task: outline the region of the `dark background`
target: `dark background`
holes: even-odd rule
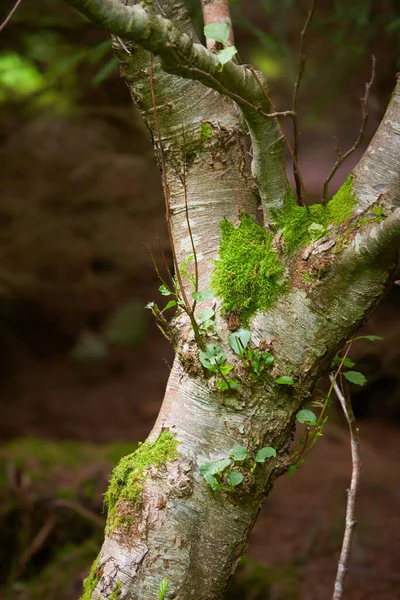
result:
[[[148,137],[120,76],[107,36],[61,2],[23,1],[13,19],[0,35],[0,436],[0,597],[22,600],[76,600],[83,578],[102,541],[102,497],[111,468],[120,455],[133,450],[137,441],[145,439],[158,413],[173,353],[152,322],[143,305],[157,297],[158,284],[145,243],[158,255],[158,239],[169,257],[160,179]],[[357,162],[384,113],[400,64],[400,10],[394,0],[320,1],[307,42],[307,66],[300,97],[301,137],[300,164],[311,202],[320,200],[323,181],[335,160],[333,135],[344,150],[354,143],[361,123],[360,100],[371,71],[371,53],[377,57],[376,81],[369,102],[370,119],[363,145],[334,179],[332,194]],[[280,478],[251,535],[249,553],[228,593],[231,600],[322,600],[330,598],[343,527],[344,510],[350,471],[350,452],[346,428],[339,413],[333,410],[325,434],[302,468],[291,478]],[[400,412],[399,288],[395,287],[364,329],[368,333],[384,336],[382,343],[356,342],[351,355],[368,379],[366,387],[352,390],[362,436],[363,473],[357,508],[358,525],[348,574],[348,600],[400,598],[399,432]],[[268,74],[274,99],[281,109],[289,108],[296,70],[299,33],[308,11],[306,1],[239,1],[232,3],[237,45],[243,62],[251,62]],[[7,0],[0,10],[1,22],[13,4]],[[201,30],[197,4],[192,2],[193,18]]]

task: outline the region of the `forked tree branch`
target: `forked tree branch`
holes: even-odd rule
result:
[[[225,23],[229,28],[229,37],[227,41],[228,46],[234,45],[234,37],[230,13],[229,3],[228,0],[201,0],[203,18],[204,26],[214,22]],[[211,51],[214,51],[218,50],[218,43],[210,38],[206,38],[206,47]]]
[[[190,37],[179,30],[172,22],[153,12],[152,8],[139,5],[131,6],[122,5],[118,0],[66,0],[73,6],[102,28],[126,41],[134,42],[161,58],[163,70],[171,74],[199,81],[205,85],[232,99],[240,108],[247,122],[253,145],[253,174],[259,188],[266,221],[270,209],[277,211],[282,209],[288,184],[285,169],[283,152],[284,148],[283,139],[277,123],[274,119],[278,116],[292,116],[292,111],[276,112],[271,113],[271,106],[249,69],[230,61],[222,67],[217,56],[200,44],[193,43]]]
[[[344,394],[332,374],[330,378],[348,424],[349,428],[351,444],[352,466],[352,472],[350,488],[347,491],[348,497],[346,510],[345,531],[340,555],[332,600],[341,600],[343,596],[344,586],[344,580],[347,572],[354,528],[356,524],[355,515],[355,503],[357,490],[361,468],[361,464],[359,452],[359,434],[351,404],[351,400],[347,388]]]

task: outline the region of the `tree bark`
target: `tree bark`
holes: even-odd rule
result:
[[[267,310],[257,312],[250,322],[252,344],[257,348],[271,342],[274,365],[259,379],[247,371],[229,346],[228,336],[234,327],[221,313],[221,299],[210,300],[216,311],[215,328],[205,341],[218,342],[233,367],[240,388],[234,393],[221,393],[199,362],[199,351],[186,316],[179,313],[174,322],[176,355],[161,411],[148,439],[135,456],[126,457],[114,473],[107,496],[109,513],[105,542],[85,586],[84,599],[156,600],[161,580],[168,578],[166,598],[184,600],[220,600],[246,546],[249,532],[276,477],[287,470],[289,448],[295,426],[295,415],[309,398],[317,381],[327,370],[335,354],[381,300],[392,283],[397,269],[400,232],[400,82],[380,127],[366,154],[340,192],[351,204],[348,214],[330,221],[322,238],[290,252],[285,245],[285,218],[288,208],[288,190],[281,135],[276,120],[265,115],[271,110],[249,70],[233,63],[219,71],[213,55],[197,44],[183,1],[155,2],[163,17],[174,19],[175,27],[141,7],[120,5],[110,0],[69,0],[74,5],[115,34],[114,43],[124,79],[150,131],[163,175],[177,268],[193,251],[193,239],[199,267],[199,290],[208,289],[221,238],[220,225],[224,218],[238,226],[241,212],[257,219],[260,198],[266,229],[275,233],[272,245],[285,273],[286,289]],[[255,467],[242,466],[243,484],[232,490],[213,491],[200,473],[201,462],[227,458],[231,448],[238,445],[247,447],[252,461],[262,446],[272,446],[278,455]],[[281,385],[276,379],[289,374],[294,385]],[[247,131],[254,147],[251,165]],[[159,55],[151,65],[149,50]]]

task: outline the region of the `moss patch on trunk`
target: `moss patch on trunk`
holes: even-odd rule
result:
[[[105,501],[108,507],[107,532],[116,527],[120,522],[118,511],[118,503],[122,500],[127,500],[136,505],[140,502],[140,498],[144,485],[148,468],[152,466],[159,467],[178,457],[177,447],[179,443],[169,431],[164,431],[159,436],[155,442],[145,442],[133,453],[123,457],[113,471],[108,489],[105,495]]]
[[[247,214],[241,213],[238,227],[225,219],[221,224],[222,235],[219,251],[219,258],[215,263],[211,284],[213,290],[222,300],[222,313],[232,312],[239,315],[244,324],[248,322],[251,316],[257,312],[267,310],[271,305],[286,289],[284,278],[284,267],[276,250],[272,248],[272,234],[268,233]]]

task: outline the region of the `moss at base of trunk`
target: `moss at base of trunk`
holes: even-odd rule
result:
[[[268,233],[247,214],[243,212],[240,216],[240,224],[236,228],[231,222],[224,220],[221,224],[222,236],[219,251],[219,259],[215,263],[211,284],[213,291],[222,298],[222,313],[232,312],[237,314],[245,324],[249,321],[250,317],[258,311],[265,311],[286,289],[284,278],[284,266],[280,260],[278,253],[272,248],[272,234]]]
[[[158,467],[178,457],[177,446],[178,442],[169,431],[163,431],[154,443],[146,442],[140,446],[134,453],[122,458],[113,471],[108,490],[105,495],[105,501],[108,507],[108,514],[106,530],[109,531],[121,524],[121,519],[118,513],[118,505],[121,500],[127,500],[134,504],[139,504],[141,493],[145,482],[147,469],[151,466]]]

